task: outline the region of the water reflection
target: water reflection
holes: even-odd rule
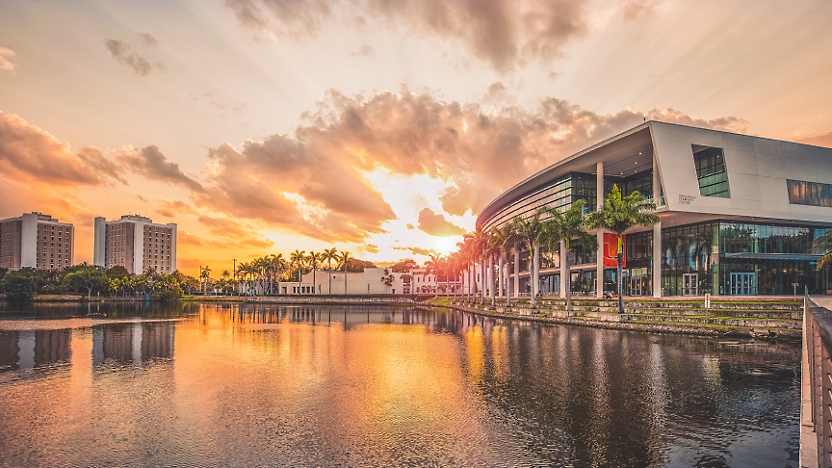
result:
[[[791,344],[726,343],[711,339],[538,324],[480,317],[470,314],[381,307],[242,305],[198,305],[189,321],[105,323],[75,329],[25,330],[0,324],[0,368],[10,369],[72,362],[45,378],[24,380],[15,373],[0,373],[0,447],[0,465],[51,464],[159,465],[174,464],[328,466],[797,466],[799,347]]]
[[[65,329],[58,330],[36,330],[6,331],[0,330],[0,372],[8,370],[24,370],[53,365],[69,361],[71,357],[71,330]]]
[[[92,348],[93,366],[97,367],[110,360],[117,364],[139,365],[150,360],[159,359],[172,359],[174,352],[175,323],[147,323],[137,322],[130,324],[100,325],[93,328],[92,332],[93,350]]]

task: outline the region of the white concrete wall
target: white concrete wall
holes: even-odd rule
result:
[[[167,226],[171,228],[172,231],[171,236],[171,273],[177,270],[177,223],[168,223]]]
[[[106,233],[107,225],[105,217],[96,217],[94,221],[94,238],[93,261],[94,266],[106,267]]]
[[[653,138],[666,200],[669,210],[732,216],[743,216],[800,221],[832,221],[832,208],[793,204],[789,203],[786,179],[832,184],[832,149],[704,129],[652,122]],[[723,148],[731,198],[708,197],[700,195],[691,144]],[[680,195],[693,197],[689,204],[680,202]]]
[[[36,268],[37,264],[37,244],[39,241],[37,232],[38,226],[38,214],[34,213],[22,214],[21,247],[20,252],[21,260],[20,264],[21,268]]]

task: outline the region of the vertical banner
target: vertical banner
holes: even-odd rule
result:
[[[604,257],[603,262],[604,267],[617,267],[618,241],[618,236],[614,233],[603,233],[603,253]],[[626,236],[622,236],[621,240],[622,242],[622,250],[626,253]],[[623,258],[623,267],[626,267],[626,254]]]

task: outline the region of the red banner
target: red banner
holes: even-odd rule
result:
[[[614,233],[603,233],[603,253],[604,257],[603,262],[604,267],[617,267],[618,241],[618,236]],[[626,252],[626,237],[621,237],[621,243],[622,251]],[[623,267],[626,267],[626,254],[623,258]]]

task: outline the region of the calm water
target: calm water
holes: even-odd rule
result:
[[[457,313],[384,308],[181,305],[101,308],[108,318],[64,318],[88,312],[75,306],[19,311],[10,317],[8,306],[0,319],[0,465],[6,465],[459,466],[596,466],[797,467],[799,395],[799,346],[790,344],[725,343],[720,340],[515,322]],[[36,313],[50,315],[50,320],[24,319]]]

